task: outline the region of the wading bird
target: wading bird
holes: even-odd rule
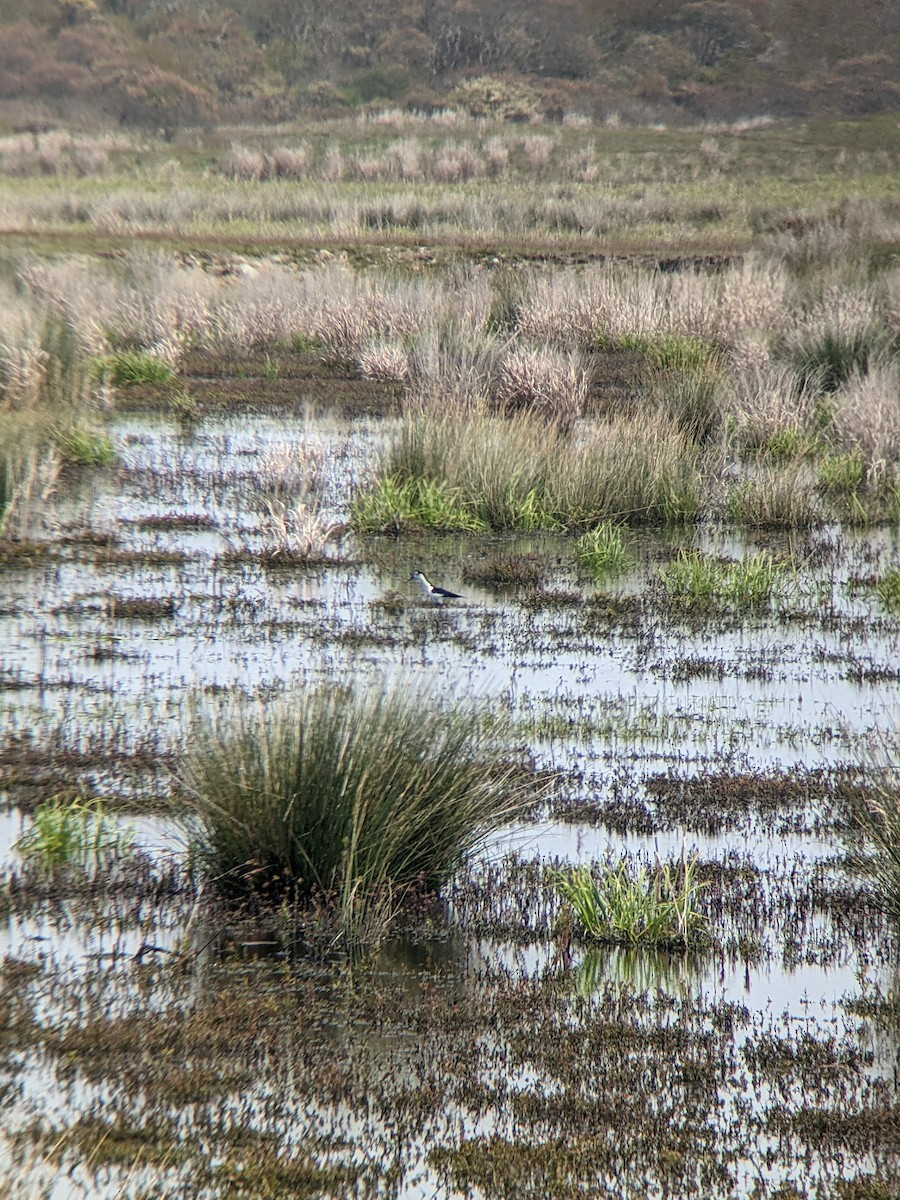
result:
[[[426,595],[433,599],[438,603],[442,603],[446,599],[457,599],[462,598],[460,595],[449,590],[432,584],[427,578],[421,570],[415,570],[410,577],[410,581],[418,581],[422,587]]]

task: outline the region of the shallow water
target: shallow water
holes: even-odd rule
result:
[[[686,961],[577,948],[568,966],[571,993],[588,1004],[609,988],[703,1006],[740,1005],[750,1016],[727,1045],[737,1059],[751,1036],[834,1038],[874,1049],[844,1089],[857,1098],[881,1079],[896,1103],[897,1037],[847,1012],[847,999],[894,989],[894,936],[883,921],[839,921],[829,907],[804,908],[821,878],[836,887],[846,874],[828,864],[844,850],[830,814],[811,805],[765,813],[750,803],[719,831],[663,821],[652,835],[616,831],[603,816],[603,804],[619,794],[658,813],[649,780],[659,774],[679,780],[792,771],[810,772],[857,761],[874,735],[892,728],[898,701],[900,624],[852,581],[897,563],[896,539],[823,530],[800,546],[774,545],[796,564],[788,595],[772,613],[695,619],[650,603],[636,620],[599,619],[586,603],[596,589],[578,576],[569,539],[342,539],[323,567],[270,570],[260,565],[260,489],[266,487],[266,454],[286,442],[322,446],[318,480],[327,507],[345,521],[349,494],[371,467],[384,425],[260,417],[207,421],[191,436],[163,420],[128,416],[114,426],[121,462],[47,508],[43,536],[56,539],[51,554],[30,564],[3,564],[5,597],[0,614],[0,712],[7,741],[15,736],[56,749],[94,750],[69,781],[120,806],[139,846],[161,862],[179,849],[172,822],[140,815],[166,792],[194,707],[237,695],[265,699],[322,681],[407,682],[456,697],[476,696],[513,714],[537,762],[561,779],[553,815],[502,833],[484,853],[525,933],[518,944],[497,935],[454,935],[443,958],[436,947],[404,966],[388,956],[382,968],[392,988],[406,980],[416,1006],[432,987],[478,996],[559,975],[558,947],[548,940],[551,916],[505,870],[506,855],[542,863],[590,862],[625,853],[644,863],[695,852],[701,860],[759,872],[760,927],[752,931],[754,898],[720,916],[723,948]],[[129,1012],[137,1002],[169,1003],[140,990],[145,942],[159,968],[184,936],[202,941],[189,912],[161,901],[136,915],[110,914],[108,923],[46,905],[29,916],[9,916],[0,930],[1,955],[70,981],[42,994],[42,1021],[64,1021],[66,987],[102,988],[106,1012]],[[549,557],[548,586],[580,592],[582,603],[533,611],[513,593],[463,584],[466,561],[525,545]],[[504,1104],[466,1107],[458,1094],[434,1120],[446,1145],[493,1131],[523,1132]],[[21,1087],[8,1110],[10,1130],[53,1108],[54,1070],[41,1055],[21,1054],[13,1066]],[[737,1154],[733,1195],[750,1195],[762,1170],[768,1188],[797,1174],[794,1158],[758,1130],[758,1143]],[[634,535],[634,570],[608,588],[612,596],[649,596],[673,541]],[[458,1194],[424,1157],[427,1141],[405,1148],[394,1196]],[[501,1037],[494,1071],[512,1087],[551,1093],[565,1084],[542,1073],[539,1057],[522,1065]],[[731,530],[684,531],[679,543],[735,556],[757,547]],[[466,597],[438,609],[407,578],[415,566]],[[0,859],[19,870],[15,843],[29,819],[14,809],[0,816]],[[417,1024],[392,1032],[380,1052],[394,1072],[414,1052]],[[369,1126],[352,1108],[319,1110],[319,1119],[353,1138]],[[266,1128],[266,1099],[279,1078],[264,1071],[254,1089],[252,1125]],[[566,807],[579,801],[600,805],[598,822],[564,820]],[[130,602],[170,599],[172,612],[125,616]],[[768,1082],[750,1096],[755,1121],[773,1100]],[[741,1093],[733,1081],[721,1087],[721,1104],[731,1113]],[[748,929],[759,936],[757,954],[741,957],[737,948]],[[243,986],[255,986],[254,958],[244,942]],[[116,1195],[122,1174],[114,1172],[95,1194]],[[848,1152],[856,1170],[873,1167],[869,1152]],[[92,1091],[73,1091],[69,1118]],[[814,1160],[807,1181],[833,1176]],[[183,518],[206,517],[202,528],[183,528]],[[137,1171],[125,1194],[134,1194],[144,1174]]]

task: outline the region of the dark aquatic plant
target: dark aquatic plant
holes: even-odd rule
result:
[[[413,688],[365,692],[331,686],[259,709],[227,710],[198,722],[181,772],[189,805],[189,841],[195,859],[224,892],[238,895],[262,892],[312,901],[334,901],[344,935],[351,941],[376,939],[410,892],[436,892],[495,830],[520,815],[533,798],[530,774],[503,749],[502,723],[473,705],[442,706]]]

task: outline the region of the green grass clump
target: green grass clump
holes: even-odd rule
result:
[[[704,921],[696,905],[703,884],[697,880],[697,859],[687,859],[678,865],[662,864],[653,872],[643,867],[634,872],[623,859],[617,866],[608,865],[598,874],[585,865],[552,874],[552,881],[558,892],[571,908],[587,936],[600,941],[630,945],[675,946],[687,947],[701,941]]]
[[[719,560],[694,551],[681,551],[675,561],[659,573],[668,597],[682,607],[701,609],[726,608],[738,611],[759,611],[770,607],[774,597],[784,584],[785,570],[768,552],[745,556],[739,560]]]
[[[401,478],[395,474],[378,480],[373,489],[357,495],[352,508],[352,524],[359,533],[398,533],[402,531],[425,529],[477,533],[487,530],[486,524],[460,501],[453,489],[443,482],[418,478]]]
[[[824,455],[819,464],[819,482],[823,490],[829,493],[841,495],[856,492],[862,487],[865,480],[865,466],[862,455],[857,451],[846,453]]]
[[[669,333],[655,336],[639,335],[625,335],[618,340],[618,348],[641,353],[655,367],[661,370],[690,372],[720,365],[722,357],[720,350],[712,343],[700,337]]]
[[[65,867],[79,867],[85,869],[97,869],[110,860],[121,857],[132,850],[131,836],[106,815],[101,800],[84,800],[54,796],[38,806],[35,811],[32,825],[19,840],[16,848],[23,856],[36,860],[49,870]]]
[[[891,568],[875,582],[875,588],[876,594],[885,608],[892,612],[900,612],[900,568]]]
[[[189,838],[194,858],[224,891],[240,894],[266,892],[334,905],[342,932],[349,943],[379,939],[406,895],[438,890],[494,830],[521,814],[532,797],[529,774],[505,752],[501,727],[472,706],[440,707],[414,689],[354,691],[331,686],[253,712],[244,708],[199,722],[182,770],[190,811]]]
[[[767,455],[773,460],[780,462],[788,462],[808,456],[814,449],[814,440],[800,430],[792,427],[783,427],[772,432],[766,442],[764,448]]]
[[[109,379],[114,385],[125,386],[150,383],[154,384],[171,382],[175,374],[174,368],[157,356],[144,351],[128,349],[122,349],[96,360],[96,369],[98,374]]]
[[[103,432],[75,426],[57,430],[55,436],[56,445],[65,461],[81,466],[106,466],[115,461],[116,455],[114,443],[108,435]]]
[[[612,522],[606,521],[581,536],[576,544],[576,556],[580,565],[595,580],[607,579],[616,576],[626,569],[630,561],[624,538],[620,527]]]
[[[877,771],[874,789],[858,796],[851,806],[856,825],[863,837],[867,847],[865,852],[850,855],[856,867],[872,881],[881,905],[896,917],[900,919],[900,791],[897,786],[898,774],[895,745],[886,750],[891,760]]]

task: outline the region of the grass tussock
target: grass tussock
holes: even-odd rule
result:
[[[735,560],[724,560],[710,557],[695,551],[682,551],[674,561],[660,572],[660,578],[668,598],[680,607],[701,611],[713,608],[726,608],[738,611],[759,611],[769,609],[776,597],[784,592],[788,579],[787,570],[765,551]]]
[[[589,938],[614,944],[686,947],[702,942],[704,919],[697,907],[697,900],[703,885],[697,878],[697,860],[687,858],[678,865],[661,864],[653,872],[644,866],[634,871],[624,859],[616,865],[608,864],[598,873],[585,865],[554,873],[551,882],[576,918],[582,930]]]
[[[25,531],[31,518],[32,502],[51,492],[67,442],[81,443],[87,415],[94,406],[88,365],[73,327],[57,315],[46,315],[25,306],[11,306],[0,321],[0,534]]]
[[[726,500],[726,510],[729,517],[738,524],[755,529],[800,529],[814,527],[822,522],[824,514],[810,469],[803,462],[789,461],[785,463],[759,464],[749,474],[730,488]]]
[[[598,526],[585,532],[576,542],[576,557],[582,569],[596,581],[607,580],[620,574],[629,566],[630,558],[621,527],[610,521],[604,521]]]
[[[378,935],[409,893],[437,891],[493,831],[522,813],[531,798],[529,777],[504,749],[502,730],[471,706],[443,707],[409,689],[353,691],[331,686],[256,710],[238,709],[198,722],[182,772],[190,816],[189,837],[194,858],[221,889],[231,893],[266,892],[335,904],[342,932],[350,939]]]
[[[850,855],[857,868],[870,879],[879,902],[896,918],[900,919],[900,760],[896,736],[885,735],[873,751],[870,774],[870,787],[857,793],[852,803],[852,815],[863,840],[863,847]]]
[[[54,796],[36,807],[31,825],[17,842],[16,848],[19,854],[38,863],[47,870],[74,868],[95,871],[131,852],[133,842],[130,834],[106,813],[102,801]]]
[[[670,420],[658,413],[638,420],[622,417],[573,428],[554,426],[527,412],[508,419],[484,411],[473,416],[453,412],[440,417],[420,412],[406,416],[385,455],[377,484],[358,499],[356,518],[386,488],[429,493],[433,488],[452,499],[455,512],[468,514],[477,528],[536,530],[588,528],[610,520],[635,523],[691,521],[700,503],[696,444]]]
[[[129,386],[148,383],[168,383],[174,376],[174,368],[160,356],[143,351],[124,349],[112,353],[97,360],[97,370],[101,377],[108,378],[111,383],[120,386]]]

